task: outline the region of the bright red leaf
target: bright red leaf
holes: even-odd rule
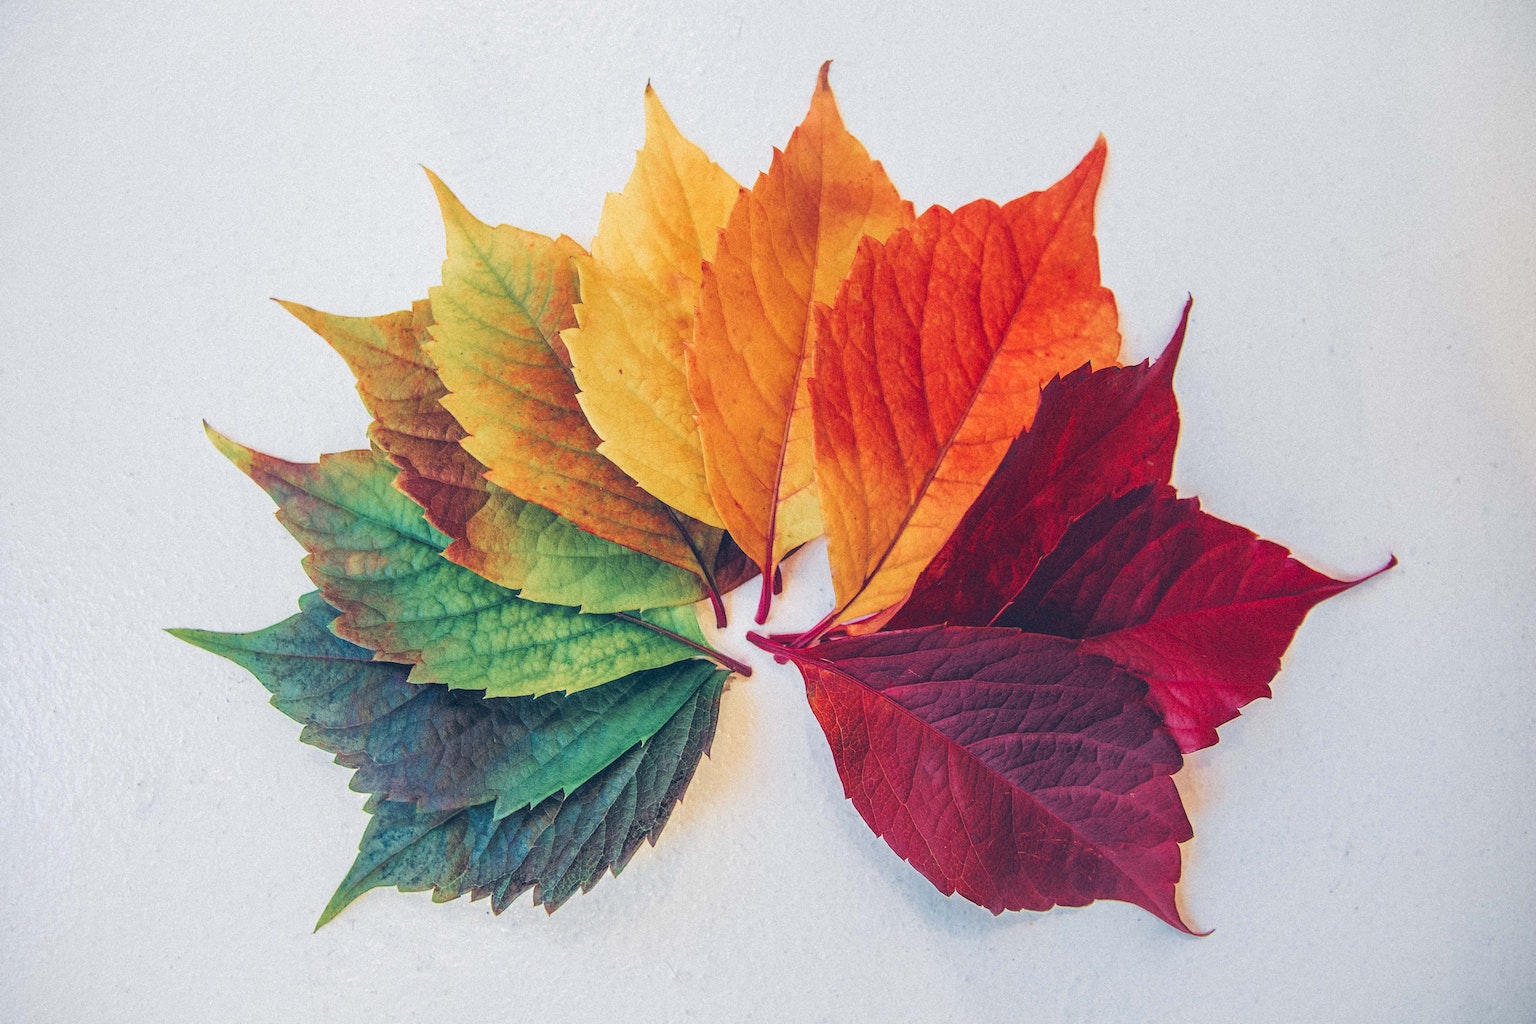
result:
[[[1180,873],[1179,843],[1192,837],[1172,776],[1183,764],[1177,747],[1146,699],[1146,684],[1107,659],[1088,653],[1076,642],[1000,628],[933,627],[827,641],[809,649],[792,649],[759,639],[764,648],[794,660],[803,673],[811,706],[828,739],[846,793],[871,828],[945,894],[956,893],[993,911],[1084,905],[1096,899],[1122,900],[1142,907],[1178,929],[1190,931],[1178,913],[1174,892]]]
[[[1282,656],[1307,612],[1316,604],[1357,584],[1321,575],[1290,556],[1286,549],[1200,510],[1197,498],[1177,499],[1166,486],[1150,485],[1116,499],[1109,499],[1077,521],[1032,575],[1025,590],[996,618],[999,624],[1056,636],[1086,638],[1082,649],[1107,656],[1148,683],[1152,701],[1185,753],[1217,742],[1216,727],[1235,717],[1246,703],[1268,695]]]

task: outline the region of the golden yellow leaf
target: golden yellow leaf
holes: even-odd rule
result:
[[[736,181],[679,132],[649,84],[645,93],[646,137],[624,191],[608,195],[590,256],[577,256],[582,301],[574,308],[579,326],[561,334],[570,352],[581,405],[602,443],[598,449],[651,494],[697,520],[724,526],[709,496],[693,404],[687,389],[684,346],[692,334],[702,261],[709,259],[740,189]]]

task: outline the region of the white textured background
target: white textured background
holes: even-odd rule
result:
[[[1214,1021],[1525,1021],[1536,1015],[1536,688],[1531,623],[1536,604],[1536,15],[1529,1],[975,4],[791,2],[410,4],[0,1],[0,958],[0,1018],[9,1021]],[[357,314],[398,309],[433,283],[443,246],[422,164],[435,168],[482,217],[587,240],[641,140],[641,87],[651,78],[682,128],[746,183],[798,121],[826,56],[847,122],[919,207],[1041,188],[1068,170],[1102,130],[1112,147],[1100,208],[1104,277],[1119,295],[1130,357],[1160,350],[1188,290],[1197,303],[1178,383],[1186,423],[1175,482],[1326,571],[1358,575],[1397,553],[1402,567],[1312,613],[1275,687],[1180,776],[1198,836],[1187,848],[1183,905],[1210,938],[1191,940],[1124,904],[1001,917],[941,896],[872,837],[845,801],[794,674],[766,666],[727,695],[719,739],[659,846],[555,915],[376,891],[315,936],[309,928],[354,855],[362,800],[239,668],[159,633],[168,624],[249,630],[287,616],[307,583],[265,497],[205,444],[198,418],[270,452],[300,459],[360,444],[365,420],[342,361],[266,296]],[[819,615],[824,577],[801,560],[777,626]]]

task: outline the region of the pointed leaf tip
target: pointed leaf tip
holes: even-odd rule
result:
[[[170,627],[163,629],[166,633],[177,639],[199,648],[208,650],[212,634],[204,630],[182,627]]]
[[[276,297],[272,297],[272,301],[307,326],[318,332],[317,324],[323,321],[325,314],[309,306],[289,300]]]
[[[254,462],[255,451],[234,441],[214,428],[205,420],[203,424],[205,433],[214,447],[241,471],[249,475]]]
[[[455,234],[463,234],[461,226],[465,221],[480,223],[436,173],[423,165],[423,170],[428,177],[439,205],[441,215],[450,246]]]
[[[1380,575],[1397,566],[1399,562],[1395,555],[1389,553],[1389,561],[1382,567],[1368,574],[1355,582],[1356,584],[1361,583]]]
[[[1193,302],[1192,294],[1186,300],[1178,324],[1162,352],[1155,361],[1156,369],[1164,382],[1171,382],[1172,376],[1177,367],[1186,335]]]
[[[312,935],[332,921],[362,893],[358,892],[348,893],[348,880],[343,881],[317,920],[312,931]]]

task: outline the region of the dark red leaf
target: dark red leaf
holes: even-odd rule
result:
[[[1280,658],[1307,612],[1317,603],[1356,584],[1323,576],[1289,556],[1287,549],[1201,511],[1197,499],[1176,499],[1160,485],[1151,485],[1106,501],[1078,520],[1034,572],[1023,592],[998,616],[997,623],[1049,635],[1086,639],[1082,649],[1104,655],[1148,682],[1152,700],[1185,753],[1216,743],[1216,726],[1234,718],[1248,701],[1270,695],[1269,683],[1280,668]]]
[[[828,641],[806,650],[792,649],[758,638],[758,644],[799,664],[811,706],[827,737],[847,794],[871,828],[945,894],[956,893],[993,911],[1084,905],[1096,899],[1122,900],[1141,906],[1176,928],[1189,932],[1176,907],[1175,886],[1180,874],[1179,843],[1192,837],[1172,776],[1183,764],[1177,747],[1145,700],[1146,684],[1073,641],[998,628],[932,627]]]
[[[1180,424],[1171,382],[1191,309],[1187,303],[1175,334],[1156,363],[1091,371],[1085,366],[1046,385],[1034,424],[1014,442],[994,475],[942,549],[923,572],[905,604],[888,625],[893,629],[939,624],[987,626],[1025,584],[1038,562],[1053,549],[1073,521],[1103,500],[1148,483],[1168,483]]]

